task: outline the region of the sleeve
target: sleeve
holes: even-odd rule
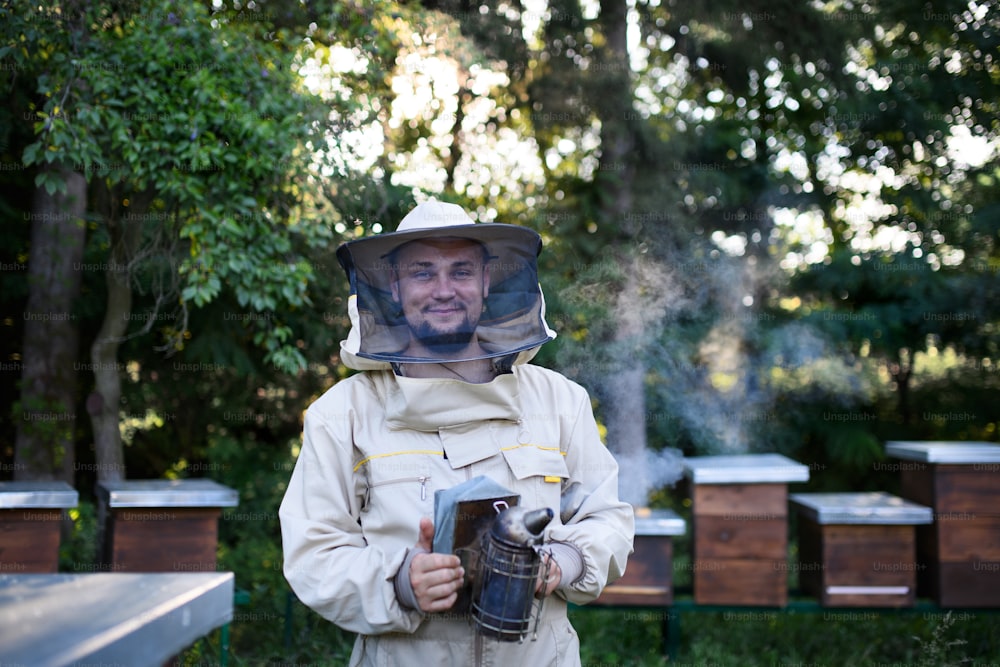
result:
[[[574,395],[574,409],[570,411],[571,421],[567,423],[563,445],[570,477],[564,491],[560,513],[562,523],[551,528],[548,534],[549,541],[566,543],[576,548],[583,560],[583,573],[570,581],[564,581],[556,592],[574,604],[584,604],[598,598],[605,586],[621,577],[633,548],[634,528],[633,507],[618,498],[618,464],[601,440],[586,391],[581,388]]]
[[[419,611],[402,608],[397,599],[394,580],[406,557],[407,550],[389,554],[366,543],[360,524],[361,500],[355,490],[355,474],[353,470],[353,446],[347,419],[329,420],[311,407],[306,413],[302,448],[279,510],[284,556],[284,574],[292,589],[302,602],[343,629],[363,634],[378,634],[388,632],[414,632],[423,618]],[[335,421],[339,429],[331,427],[330,421]]]

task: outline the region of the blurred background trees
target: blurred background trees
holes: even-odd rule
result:
[[[37,3],[9,0],[0,4],[0,81],[6,93],[0,111],[0,279],[4,334],[0,339],[0,478],[65,478],[87,497],[97,477],[210,476],[240,489],[242,510],[262,513],[262,522],[223,522],[224,563],[282,608],[276,508],[297,451],[303,408],[347,372],[338,362],[339,341],[346,334],[345,281],[332,253],[340,241],[392,229],[415,202],[433,196],[463,204],[481,220],[531,225],[545,238],[540,270],[551,323],[561,336],[537,357],[590,388],[610,448],[644,475],[628,482],[636,501],[666,502],[678,470],[670,455],[779,450],[811,467],[816,490],[891,489],[895,479],[876,468],[885,439],[997,439],[998,335],[1000,22],[997,2],[716,2],[709,7],[677,0],[471,2],[119,1]]]

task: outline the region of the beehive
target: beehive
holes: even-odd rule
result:
[[[101,515],[99,519],[102,529],[102,566],[111,571],[138,572],[215,571],[218,539],[218,522],[223,508],[238,505],[237,491],[207,479],[187,479],[182,480],[133,480],[98,483],[98,498]]]
[[[1000,445],[984,442],[897,441],[887,443],[886,453],[900,461],[892,467],[899,470],[902,497],[933,508],[934,523],[917,528],[918,594],[928,596],[944,607],[1000,607]]]
[[[695,601],[700,604],[783,606],[787,603],[788,483],[808,481],[809,471],[807,467],[779,454],[748,454],[695,457],[685,459],[685,474],[691,482],[693,521],[693,590]]]
[[[802,591],[817,597],[825,607],[908,607],[915,603],[917,571],[915,526],[931,524],[932,509],[883,492],[865,493],[804,493],[790,495],[791,506],[798,511],[799,580]]]
[[[605,588],[601,596],[592,605],[667,606],[673,603],[673,537],[683,535],[686,528],[684,520],[673,511],[664,509],[635,508],[635,527],[634,552],[629,558],[626,572],[619,580]]]
[[[63,511],[78,506],[78,492],[64,482],[52,481],[10,481],[0,483],[0,574],[37,573],[54,573],[58,571],[60,539],[60,528]]]

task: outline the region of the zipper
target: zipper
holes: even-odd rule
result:
[[[423,475],[419,476],[399,478],[367,484],[364,506],[366,508],[370,506],[372,489],[376,487],[416,481],[420,483],[420,500],[424,502],[427,498],[427,483],[430,479],[430,475]]]

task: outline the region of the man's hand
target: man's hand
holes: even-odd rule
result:
[[[561,581],[562,574],[561,569],[556,561],[552,559],[548,553],[543,551],[542,554],[542,566],[539,572],[539,577],[536,585],[535,596],[540,598],[551,595]],[[546,572],[546,563],[548,566],[547,576],[545,576]]]
[[[428,614],[449,610],[457,599],[458,590],[462,587],[464,579],[464,570],[458,557],[450,554],[428,553],[419,553],[412,558],[409,574],[411,585],[420,609]],[[420,520],[420,531],[417,547],[431,552],[433,543],[434,529],[432,521],[425,517]]]

